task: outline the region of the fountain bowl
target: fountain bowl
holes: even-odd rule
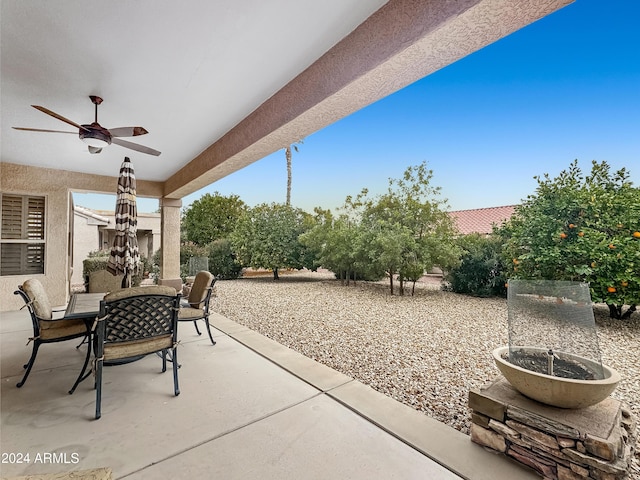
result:
[[[557,377],[532,371],[513,364],[503,357],[509,353],[509,347],[505,346],[494,349],[493,354],[496,365],[503,375],[515,389],[524,395],[539,402],[557,407],[573,409],[583,408],[597,404],[607,398],[616,387],[621,378],[618,372],[602,364],[604,379],[598,380],[583,380]],[[535,347],[517,347],[532,353],[546,354],[546,349]],[[577,356],[569,354],[561,354],[568,358],[572,358],[586,365],[594,362]]]

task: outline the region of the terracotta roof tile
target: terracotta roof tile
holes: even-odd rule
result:
[[[467,234],[474,233],[487,234],[492,233],[492,224],[500,225],[511,217],[515,211],[515,205],[454,211],[448,213],[453,217],[456,225],[461,234]]]

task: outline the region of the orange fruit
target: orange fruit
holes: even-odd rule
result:
[[[635,231],[633,234],[633,237],[636,238],[640,238],[640,233],[639,231]]]
[[[614,249],[617,247],[613,244],[609,244],[608,248],[609,247],[610,249]]]
[[[610,293],[614,293],[616,292],[616,288],[612,286],[609,286],[607,289],[608,292]]]
[[[578,234],[579,237],[583,237],[584,236],[584,232],[582,231],[581,230]]]
[[[627,287],[628,286],[628,282],[626,281],[622,281],[621,284],[623,287]]]
[[[572,222],[570,225],[569,223],[569,228],[571,229],[575,228],[575,226]]]
[[[592,268],[595,268],[596,266],[596,262],[592,262],[591,265]]]
[[[513,260],[513,262],[516,266],[519,262],[515,257]]]
[[[567,234],[563,232],[560,234],[560,238],[563,239],[567,238]]]

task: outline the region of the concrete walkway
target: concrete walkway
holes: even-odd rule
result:
[[[82,365],[85,347],[75,350],[76,340],[42,346],[31,375],[22,389],[16,388],[32,346],[24,347],[31,333],[29,315],[24,311],[0,314],[1,424],[1,453],[29,454],[29,463],[17,463],[15,455],[0,465],[2,477],[110,467],[115,478],[138,479],[366,479],[536,479],[535,474],[470,442],[469,437],[383,395],[346,376],[305,357],[219,315],[213,315],[217,345],[212,347],[206,335],[198,338],[191,324],[180,324],[180,395],[174,398],[171,372],[160,374],[161,360],[153,355],[127,365],[104,368],[102,419],[94,421],[95,395],[91,378],[81,384],[73,395],[66,394]]]

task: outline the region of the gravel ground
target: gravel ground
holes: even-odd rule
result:
[[[440,290],[439,284],[427,281],[417,283],[415,296],[390,296],[387,282],[372,283],[358,282],[356,286],[345,287],[328,272],[299,272],[281,275],[277,283],[269,275],[217,282],[213,310],[313,359],[345,374],[464,433],[469,434],[470,416],[467,404],[469,388],[482,386],[500,375],[490,354],[494,348],[507,344],[507,307],[505,299],[468,297]],[[623,322],[609,319],[606,307],[596,306],[596,319],[603,363],[615,368],[624,378],[612,395],[628,404],[636,417],[640,420],[640,313]],[[640,457],[638,444],[630,478],[640,479]]]

